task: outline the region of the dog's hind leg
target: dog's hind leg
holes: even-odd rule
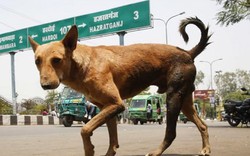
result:
[[[165,133],[165,137],[163,141],[159,147],[154,151],[146,155],[149,156],[160,156],[171,144],[175,138],[176,136],[176,126],[179,113],[180,113],[182,96],[183,96],[180,92],[176,91],[175,92],[167,94],[167,125]]]
[[[117,128],[116,117],[111,118],[108,122],[107,120],[107,125],[109,134],[110,142],[109,148],[106,154],[106,156],[112,156],[116,154],[116,151],[118,147],[119,149],[118,139],[117,132]]]
[[[193,104],[192,96],[190,93],[190,95],[186,97],[182,107],[182,111],[187,117],[187,118],[195,124],[199,130],[201,134],[202,140],[202,149],[201,154],[204,155],[209,155],[211,151],[210,147],[209,140],[208,130],[206,124],[201,120],[196,111]]]

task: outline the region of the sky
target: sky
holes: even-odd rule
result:
[[[172,18],[168,23],[167,28],[168,44],[178,46],[184,49],[189,50],[197,44],[200,38],[200,31],[194,26],[188,26],[187,30],[190,40],[186,45],[178,31],[180,21],[183,19],[196,16],[211,28],[209,32],[213,34],[210,41],[213,42],[194,60],[198,71],[202,71],[205,75],[204,84],[200,85],[198,89],[208,89],[210,81],[210,67],[209,63],[199,62],[203,61],[211,62],[218,59],[223,59],[212,63],[213,75],[216,71],[229,72],[233,72],[237,69],[250,71],[250,63],[249,58],[250,54],[250,28],[250,21],[246,20],[234,25],[226,27],[216,24],[216,13],[220,11],[222,6],[218,5],[215,0],[190,0],[186,1],[182,0],[150,0],[150,11],[154,18],[159,18],[165,21],[171,17],[184,11],[185,14]],[[117,7],[142,1],[143,0],[118,0],[114,1],[102,0],[0,0],[0,34],[43,24],[68,18],[97,12]],[[42,89],[39,82],[39,74],[34,63],[34,54],[32,50],[27,50],[15,53],[15,69],[17,100],[19,103],[23,99],[38,97],[44,98],[47,92]],[[158,20],[153,20],[153,28],[149,29],[132,32],[125,35],[125,45],[137,43],[159,43],[166,44],[166,39],[165,26],[163,22]],[[11,84],[11,67],[10,54],[0,55],[0,94],[11,101],[12,97]],[[109,36],[86,40],[81,41],[80,44],[93,45],[119,45],[119,37],[116,35]],[[62,84],[56,91],[60,92],[64,86]]]

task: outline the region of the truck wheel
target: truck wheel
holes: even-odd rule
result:
[[[186,124],[187,123],[187,119],[183,119],[183,123]]]
[[[73,123],[73,121],[69,119],[71,118],[66,116],[63,118],[63,125],[66,127],[71,127]]]
[[[145,123],[142,121],[140,121],[140,124],[143,125]]]
[[[133,120],[134,125],[137,125],[138,124],[138,120],[134,119],[136,120]]]

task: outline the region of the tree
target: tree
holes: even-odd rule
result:
[[[203,72],[202,71],[198,71],[196,75],[196,78],[194,83],[196,88],[198,88],[199,84],[203,83],[203,80],[205,76]]]
[[[50,91],[47,91],[47,94],[45,98],[45,102],[47,105],[47,109],[52,108],[53,110],[54,104],[53,105],[54,101],[55,97],[57,97],[58,93],[54,90]]]
[[[250,19],[250,0],[215,0],[217,1],[219,5],[223,5],[223,10],[219,12],[216,14],[217,18],[217,24],[225,25],[227,26],[230,24],[234,24],[239,22],[245,19]]]
[[[238,90],[237,91],[227,94],[224,98],[224,99],[228,99],[240,101],[246,100],[245,99],[250,97],[249,95],[244,95],[242,91]]]
[[[237,69],[239,70],[235,70],[237,71],[235,72],[237,76],[237,80],[238,84],[237,84],[240,88],[244,87],[248,89],[250,89],[250,73],[249,71],[245,71],[241,70]]]
[[[35,102],[31,99],[23,99],[21,103],[21,106],[25,108],[27,110],[25,110],[19,113],[22,114],[27,114],[32,115],[41,114],[42,110],[46,109],[47,108],[46,104],[37,103]]]
[[[30,99],[23,99],[21,103],[21,106],[27,110],[28,111],[34,108],[37,104],[33,101]]]
[[[238,69],[234,72],[227,72],[223,74],[219,74],[215,75],[215,83],[217,87],[217,91],[218,91],[221,97],[225,98],[228,94],[239,91],[240,89],[240,88],[244,87],[248,89],[250,89],[250,72],[248,71],[240,70]]]
[[[12,106],[2,99],[0,97],[0,114],[12,114]]]

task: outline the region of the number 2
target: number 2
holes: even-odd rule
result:
[[[19,43],[23,43],[23,36],[19,36]]]

